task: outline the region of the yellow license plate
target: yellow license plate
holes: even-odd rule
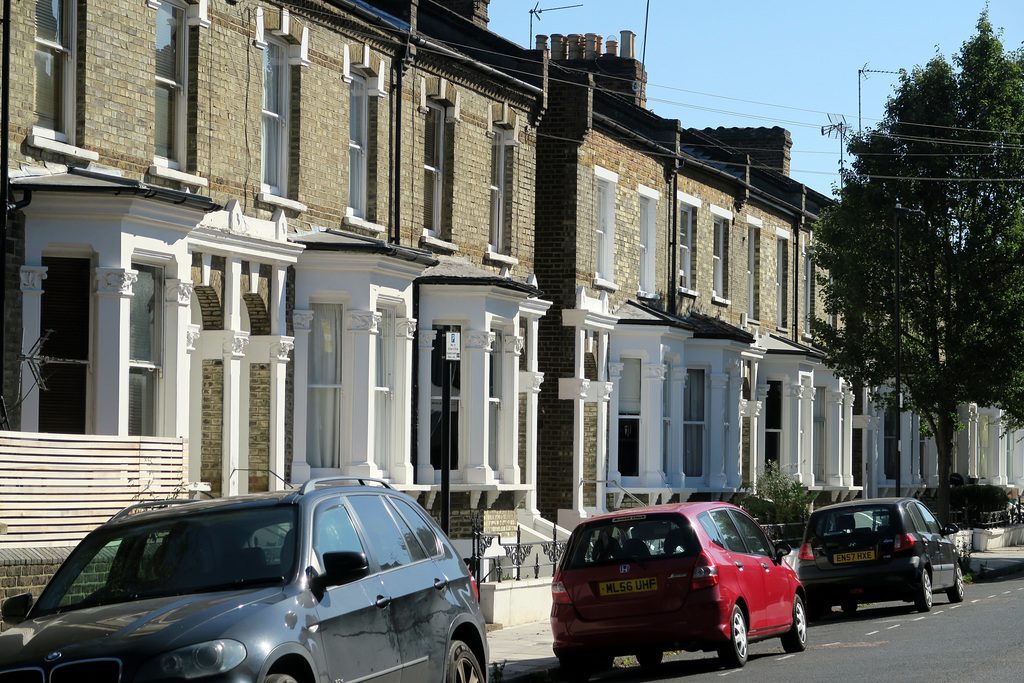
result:
[[[653,591],[657,590],[657,581],[656,577],[649,577],[645,578],[630,579],[600,583],[599,590],[601,596],[607,596],[623,594]]]
[[[835,554],[833,558],[833,564],[845,563],[863,561],[874,560],[876,556],[874,550],[868,550],[864,551],[860,551]]]

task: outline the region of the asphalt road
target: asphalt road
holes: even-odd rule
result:
[[[958,605],[949,604],[944,594],[936,595],[934,607],[927,613],[917,612],[911,604],[891,603],[862,607],[851,616],[837,611],[810,626],[807,651],[797,654],[786,654],[777,639],[751,645],[749,663],[742,669],[725,670],[713,653],[684,653],[668,657],[655,673],[646,673],[636,666],[618,668],[591,679],[604,682],[703,681],[720,680],[761,682],[766,681],[951,681],[1020,682],[1024,676],[1024,579],[1019,576],[967,586],[965,601]]]

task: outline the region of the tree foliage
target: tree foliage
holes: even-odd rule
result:
[[[920,414],[929,433],[936,437],[939,459],[939,516],[947,518],[949,506],[948,476],[953,470],[959,405],[971,402],[1000,408],[1018,420],[1024,417],[1024,101],[1024,53],[1005,50],[983,12],[976,31],[950,63],[941,55],[901,76],[879,125],[851,138],[849,150],[856,160],[844,174],[838,202],[825,212],[815,232],[817,265],[830,275],[821,284],[825,312],[841,321],[835,328],[822,320],[815,321],[815,333],[829,351],[828,364],[853,382],[871,387],[891,386],[895,371],[895,245],[897,220],[900,234],[901,372],[905,407]],[[896,204],[924,211],[924,217],[896,216]],[[878,398],[891,404],[894,398],[882,394]]]
[[[762,524],[776,524],[805,523],[809,517],[811,505],[816,497],[815,493],[809,492],[796,478],[786,474],[775,465],[769,462],[761,472],[751,490],[742,500],[742,506]]]

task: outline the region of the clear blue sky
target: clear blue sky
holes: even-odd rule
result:
[[[822,136],[821,127],[829,124],[828,113],[842,114],[854,131],[858,125],[858,98],[864,128],[872,127],[883,114],[885,102],[899,78],[894,74],[870,73],[860,79],[858,70],[896,71],[926,64],[938,51],[949,60],[976,31],[977,20],[987,4],[991,25],[1001,29],[1004,49],[1018,49],[1024,41],[1024,0],[863,0],[856,2],[793,0],[650,0],[646,50],[648,108],[663,117],[680,119],[684,127],[751,126],[783,126],[793,137],[791,176],[826,195],[838,181],[840,141]],[[547,10],[533,16],[533,34],[597,33],[608,38],[628,29],[636,33],[638,57],[644,49],[646,0],[540,0],[490,0],[490,30],[521,45],[530,46],[530,9]]]

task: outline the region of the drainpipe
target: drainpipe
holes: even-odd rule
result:
[[[670,222],[669,237],[669,267],[668,287],[669,314],[677,315],[677,293],[679,280],[677,259],[678,255],[678,179],[679,165],[677,161],[671,170],[672,176],[670,194],[671,199],[669,210]]]
[[[9,174],[8,164],[9,159],[10,59],[11,12],[11,0],[3,0],[3,23],[2,38],[3,44],[2,63],[0,77],[2,92],[0,96],[0,132],[3,136],[0,142],[0,194],[2,194],[3,207],[0,211],[0,313],[3,317],[3,323],[0,327],[0,429],[10,429],[4,397],[5,374],[7,309],[6,302],[7,294],[6,269],[8,219],[12,206],[10,199]]]

